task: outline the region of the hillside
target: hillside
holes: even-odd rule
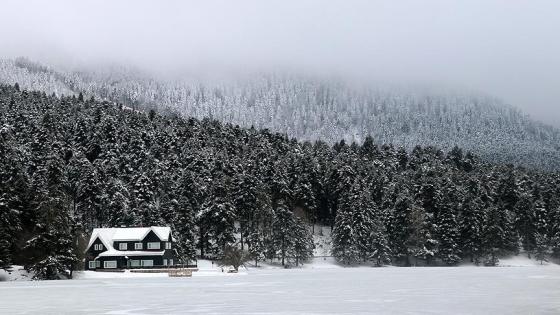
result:
[[[340,263],[348,265],[367,262],[373,265],[455,265],[464,260],[494,265],[502,255],[518,253],[522,249],[541,260],[560,255],[560,179],[557,173],[536,172],[504,165],[488,163],[458,148],[445,152],[433,147],[417,147],[410,153],[389,145],[378,146],[369,137],[362,143],[328,145],[323,142],[299,142],[265,129],[244,128],[207,119],[201,120],[137,111],[92,99],[49,96],[45,92],[23,90],[18,86],[0,86],[0,218],[0,268],[23,264],[39,278],[53,279],[80,267],[84,236],[95,227],[164,225],[173,228],[181,258],[221,258],[227,246],[237,246],[249,252],[253,260],[275,260],[287,264],[297,264],[312,258],[314,247],[310,223],[316,222],[332,227],[332,254]]]
[[[170,80],[127,68],[110,68],[91,71],[61,71],[21,59],[0,61],[0,81],[9,84],[19,83],[23,88],[40,90],[58,95],[83,93],[87,96],[114,101],[136,109],[156,108],[160,111],[167,111],[201,119],[206,117],[246,127],[267,128],[301,140],[322,140],[332,144],[344,138],[347,142],[361,142],[370,134],[377,144],[390,143],[411,150],[416,146],[436,146],[448,151],[457,145],[478,155],[488,161],[516,164],[546,170],[558,170],[560,166],[560,131],[556,128],[534,121],[516,109],[494,98],[476,95],[363,85],[357,86],[340,79],[328,79],[290,74],[257,74],[233,80]]]

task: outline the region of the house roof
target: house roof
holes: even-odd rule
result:
[[[150,227],[128,228],[95,228],[92,232],[87,248],[88,250],[98,237],[108,251],[114,250],[113,245],[113,241],[141,241],[147,236],[150,231],[153,231],[161,241],[169,241],[169,236],[171,232],[170,227],[159,227],[154,226]]]
[[[96,258],[103,257],[124,256],[163,256],[165,251],[121,251],[112,249],[107,251],[106,251],[99,254]]]

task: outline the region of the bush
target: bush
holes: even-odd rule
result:
[[[250,254],[234,246],[228,246],[224,251],[224,255],[219,265],[223,267],[226,266],[232,266],[237,272],[240,266],[244,266],[246,262],[250,260]]]

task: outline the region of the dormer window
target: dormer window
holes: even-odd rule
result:
[[[94,250],[99,251],[103,250],[103,244],[95,244],[94,246]]]
[[[165,245],[165,249],[169,250],[170,248],[171,250],[171,242],[166,242]]]
[[[123,251],[127,250],[127,243],[119,243],[119,250]]]
[[[143,244],[141,243],[135,243],[134,246],[135,250],[142,250],[143,248]]]

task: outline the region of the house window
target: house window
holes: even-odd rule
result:
[[[95,262],[96,266],[94,267],[99,268],[101,267],[101,261],[97,260]]]
[[[103,244],[95,244],[94,246],[94,250],[99,250],[99,251],[103,250]]]
[[[109,268],[107,269],[113,268],[117,268],[117,261],[105,261],[104,264],[104,268]]]
[[[143,244],[141,243],[135,243],[134,246],[135,250],[142,250],[143,248]]]
[[[130,262],[130,266],[133,267],[140,267],[141,265],[140,260],[131,260]]]
[[[153,265],[153,260],[142,260],[141,263],[143,267],[152,267]]]
[[[96,261],[89,261],[89,269],[95,269],[96,267]]]
[[[171,242],[166,242],[165,245],[165,249],[171,249]]]
[[[127,250],[127,243],[120,243],[119,246],[119,250]]]
[[[163,259],[163,265],[166,266],[167,266],[167,259]]]
[[[147,248],[150,249],[160,249],[160,242],[148,242],[147,244]]]
[[[173,266],[173,259],[169,259],[169,265],[172,266]]]

